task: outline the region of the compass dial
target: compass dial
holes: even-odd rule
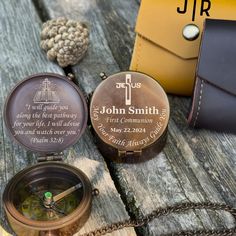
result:
[[[80,170],[72,166],[59,162],[45,162],[27,168],[18,173],[10,180],[5,189],[3,196],[3,204],[10,224],[16,235],[48,235],[44,233],[50,233],[50,235],[72,236],[75,233],[82,227],[87,220],[91,212],[92,192],[91,183],[85,174]]]
[[[82,185],[80,185],[80,188],[70,193],[61,199],[56,202],[53,201],[54,197],[68,189],[73,185],[66,183],[63,184],[63,180],[51,179],[49,185],[48,181],[45,185],[44,181],[40,181],[32,186],[26,186],[24,190],[21,190],[17,198],[14,200],[16,208],[21,214],[27,218],[32,220],[43,221],[47,221],[56,220],[61,218],[69,214],[75,210],[80,203],[82,196],[83,196]],[[52,199],[50,206],[45,205],[45,200],[47,197]],[[21,201],[17,200],[20,195],[20,200]]]

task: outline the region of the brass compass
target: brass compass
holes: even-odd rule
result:
[[[167,133],[170,114],[170,110],[168,98],[162,87],[151,77],[142,73],[130,71],[124,71],[108,76],[101,74],[103,80],[95,90],[91,99],[90,106],[90,111],[91,123],[97,138],[97,143],[100,150],[104,157],[109,158],[117,162],[135,163],[145,161],[156,156],[163,148],[166,142]]]
[[[11,92],[6,101],[4,111],[4,116],[6,127],[10,135],[17,143],[30,150],[38,154],[38,160],[40,163],[25,169],[16,174],[9,182],[6,187],[3,196],[3,204],[9,223],[16,234],[21,236],[28,235],[36,236],[53,235],[73,235],[85,223],[91,212],[92,190],[91,183],[85,174],[77,168],[69,165],[62,162],[62,156],[61,152],[78,141],[85,129],[87,122],[87,105],[83,96],[79,89],[66,77],[55,74],[42,74],[34,75],[20,82]]]

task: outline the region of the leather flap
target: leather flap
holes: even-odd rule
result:
[[[201,78],[218,87],[232,94],[236,95],[236,21],[214,20],[207,19],[205,25],[205,30],[203,36],[201,48],[200,53],[200,57],[197,71],[197,75]]]
[[[219,19],[227,19],[236,20],[236,1],[234,0],[183,0],[142,0],[137,22],[136,27],[136,32],[147,39],[173,53],[182,58],[187,59],[197,58],[199,51],[200,37],[193,41],[189,41],[184,38],[182,34],[184,27],[189,24],[196,24],[202,33],[204,19],[208,17]]]

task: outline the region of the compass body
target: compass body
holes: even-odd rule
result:
[[[82,227],[89,217],[91,209],[92,194],[91,185],[88,179],[84,173],[75,167],[59,162],[45,162],[25,169],[14,176],[10,181],[6,187],[3,196],[4,208],[12,228],[17,235],[25,236],[52,235],[72,235]],[[81,184],[81,187],[58,202],[50,208],[45,207],[43,199],[45,193],[50,192],[54,196],[77,184]]]
[[[82,93],[75,84],[70,81],[67,77],[56,74],[47,73],[30,76],[16,85],[7,98],[4,109],[4,116],[6,127],[12,139],[25,148],[37,154],[40,163],[25,169],[18,173],[10,180],[5,189],[3,195],[3,205],[9,222],[16,235],[23,236],[51,236],[55,235],[60,236],[72,235],[78,231],[83,225],[89,217],[91,209],[92,193],[91,183],[84,173],[79,169],[62,162],[61,152],[78,141],[86,127],[87,121],[87,105]]]

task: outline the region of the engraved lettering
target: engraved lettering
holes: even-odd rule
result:
[[[91,119],[92,117],[92,119],[97,121],[98,119],[99,121],[99,115],[98,117],[99,111],[99,107],[95,106],[93,106],[92,111],[93,109],[92,115]]]
[[[150,136],[153,140],[154,139],[157,137],[161,130],[163,126],[163,123],[161,122],[157,122],[154,130],[150,132]]]
[[[109,135],[106,131],[104,126],[102,125],[104,124],[99,124],[98,127],[99,131],[100,130],[102,135],[106,137],[106,136],[110,136]]]
[[[26,113],[20,112],[22,113],[17,114],[16,118],[19,119],[25,119],[30,120],[31,118],[31,114],[27,113]]]
[[[27,111],[28,110],[30,110],[31,106],[28,104],[26,104]]]
[[[149,119],[141,118],[143,119],[133,118],[127,118],[123,117],[120,119],[120,123],[122,124],[127,123],[133,124],[132,123],[136,124],[134,123],[139,124],[151,124],[153,123],[153,119]]]
[[[76,135],[76,131],[72,131],[74,130],[70,131],[67,131],[67,132],[66,136],[75,135]]]
[[[141,83],[132,83],[131,78],[131,74],[126,74],[125,81],[125,83],[116,83],[116,88],[124,88],[125,90],[125,105],[131,105],[131,93],[132,89],[139,88],[141,88]]]
[[[116,83],[116,88],[119,88],[117,89],[121,88],[125,88],[125,83]]]
[[[77,135],[77,132],[79,132],[80,122],[77,121],[78,114],[74,113],[70,113],[70,107],[68,106],[56,104],[47,104],[32,106],[28,105],[25,106],[26,110],[16,114],[16,117],[12,127],[14,131],[14,136],[21,135],[36,135],[40,137],[31,138],[30,142],[34,144],[49,143],[57,143],[62,144],[64,140],[62,136],[70,136]],[[72,130],[66,131],[66,127],[74,127],[78,130]],[[48,136],[54,136],[53,139],[46,137]],[[65,129],[61,128],[65,126]]]
[[[62,95],[58,90],[56,84],[54,84],[52,80],[46,78],[46,79],[41,80],[36,90],[31,99],[27,96],[27,103],[19,105],[21,107],[17,111],[13,118],[11,125],[13,130],[13,135],[27,142],[31,142],[31,144],[63,144],[64,139],[69,140],[75,136],[80,132],[81,127],[80,118],[80,114],[73,109],[72,105],[66,104],[67,100],[63,98],[64,94]]]
[[[136,108],[132,106],[130,108],[129,106],[128,113],[129,114],[142,114],[146,115],[144,114],[148,115],[146,114],[153,115],[153,114],[157,115],[159,114],[159,110],[155,107],[154,106],[150,107],[146,106],[145,108]]]
[[[49,139],[47,138],[42,137],[44,138],[35,138],[35,137],[31,139],[31,143],[38,143],[36,144],[48,143],[49,141]]]
[[[109,123],[119,123],[119,118],[115,118],[111,117],[107,116],[109,117],[106,117],[106,122]]]
[[[130,148],[142,145],[142,146],[146,146],[150,140],[149,137],[146,137],[146,138],[139,140],[132,140],[128,141],[127,146],[126,147]]]
[[[135,83],[127,82],[125,83],[116,83],[116,88],[124,88],[128,87],[133,88],[141,88],[141,83]]]
[[[126,114],[126,110],[123,108],[117,108],[114,106],[110,107],[112,108],[107,108],[106,106],[102,106],[102,109],[100,110],[100,114]]]
[[[104,106],[102,106],[100,111],[99,112],[100,114],[115,115],[133,114],[138,115],[142,114],[145,115],[158,115],[159,113],[159,109],[154,106],[151,107],[147,106],[143,107],[145,108],[137,108],[133,106],[129,106],[128,109],[124,108],[117,108],[114,106],[110,107]]]
[[[122,129],[116,128],[111,128],[111,132],[117,133],[121,133],[122,131]]]
[[[121,146],[125,146],[126,145],[126,141],[124,138],[123,140],[118,138],[115,138],[115,137],[111,135],[109,138],[110,141],[114,144]]]

